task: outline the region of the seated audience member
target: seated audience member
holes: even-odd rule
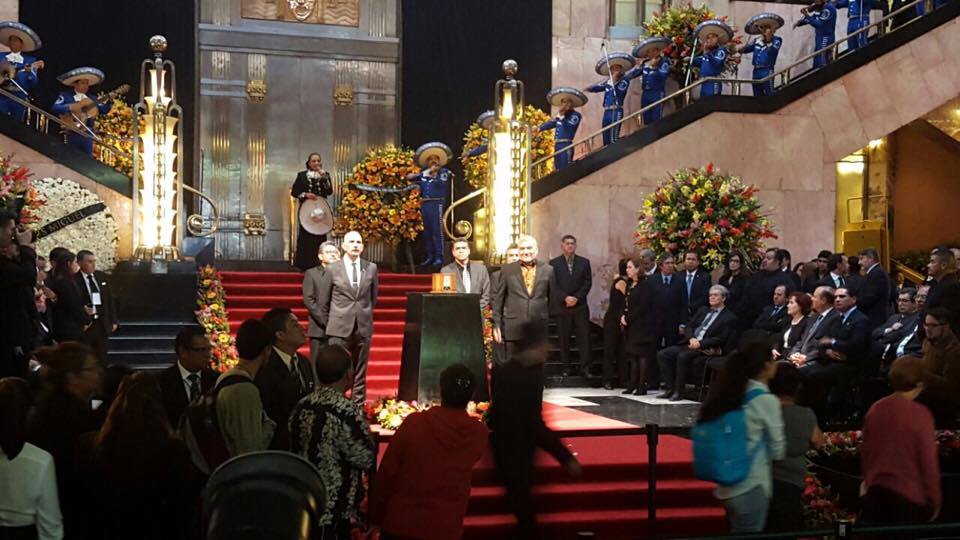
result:
[[[833,288],[826,286],[821,286],[816,289],[811,301],[813,321],[807,327],[802,336],[789,351],[788,360],[799,366],[818,360],[822,354],[819,344],[820,339],[826,336],[836,334],[840,321],[840,313],[834,309],[835,293]]]
[[[906,348],[911,338],[917,331],[921,321],[916,300],[917,289],[905,288],[898,293],[897,300],[898,312],[893,315],[882,325],[874,329],[871,334],[872,341],[871,352],[871,357],[880,359],[881,369],[886,369],[895,358],[909,354]]]
[[[764,527],[773,490],[771,462],[784,458],[786,446],[782,410],[778,399],[770,393],[767,384],[774,375],[777,366],[766,344],[753,342],[733,354],[720,372],[716,384],[711,385],[709,396],[701,408],[697,423],[713,420],[729,412],[742,407],[745,412],[748,446],[766,445],[757,451],[750,471],[745,479],[734,485],[716,487],[714,494],[724,506],[732,533],[761,532]],[[744,405],[744,400],[748,392],[760,393]]]
[[[270,448],[278,450],[288,450],[290,446],[290,436],[287,423],[292,410],[299,400],[313,391],[315,385],[313,371],[308,360],[296,351],[307,342],[307,337],[295,314],[288,308],[281,307],[269,310],[261,319],[273,335],[273,346],[264,364],[257,374],[255,380],[267,415],[276,422],[277,426]]]
[[[54,461],[51,454],[26,441],[27,431],[27,417],[31,406],[29,385],[25,380],[17,378],[0,379],[0,480],[0,537],[9,540],[59,540],[63,538],[63,528],[57,489]]]
[[[760,314],[764,307],[768,305],[776,287],[782,285],[786,287],[788,293],[795,289],[793,281],[788,272],[783,272],[783,254],[775,248],[766,249],[759,272],[752,274],[752,279],[745,292],[743,300],[740,305],[740,310],[745,318],[739,320],[740,331],[748,329]]]
[[[81,455],[87,459],[80,465],[86,469],[85,486],[89,495],[85,512],[89,521],[90,537],[105,540],[119,540],[131,538],[163,540],[186,537],[193,522],[192,513],[198,502],[199,487],[190,484],[191,461],[189,453],[182,440],[176,437],[163,407],[156,378],[141,371],[129,376],[122,382],[115,401],[108,411],[106,421],[98,433],[90,433],[81,438]]]
[[[364,496],[363,475],[375,466],[374,447],[367,424],[359,407],[345,396],[345,391],[353,385],[350,355],[343,346],[330,345],[318,349],[315,367],[318,384],[313,392],[301,400],[292,410],[289,421],[289,429],[291,436],[291,451],[302,456],[318,467],[327,493],[326,505],[320,518],[321,538],[339,540],[350,540],[352,521],[357,517],[357,506]]]
[[[815,268],[803,281],[803,293],[812,294],[820,283],[829,276],[830,272],[828,268],[828,263],[829,259],[833,254],[827,250],[821,250],[816,259],[810,262],[815,263]],[[829,286],[838,287],[836,283]]]
[[[786,454],[783,460],[773,461],[773,496],[770,503],[766,531],[795,531],[803,529],[803,509],[802,494],[805,486],[806,464],[806,452],[823,444],[824,436],[817,424],[816,416],[811,409],[797,405],[795,401],[798,394],[802,379],[797,367],[790,362],[782,361],[777,363],[776,375],[769,382],[769,391],[780,399],[786,442]]]
[[[179,428],[181,416],[190,402],[207,393],[213,388],[219,374],[210,368],[212,346],[203,328],[198,326],[189,326],[180,330],[175,339],[175,352],[178,360],[171,366],[161,371],[157,376],[163,405],[170,425],[176,429]]]
[[[787,287],[783,285],[778,285],[774,290],[771,305],[766,306],[755,320],[753,324],[753,329],[765,332],[769,335],[776,334],[781,334],[789,319],[787,305]]]
[[[781,334],[777,334],[774,346],[774,354],[779,358],[785,357],[802,338],[813,319],[809,316],[812,305],[811,295],[801,292],[795,292],[790,294],[786,309],[788,321]]]
[[[915,301],[916,301],[918,310],[921,311],[926,308],[926,302],[929,294],[930,288],[930,284],[922,284],[917,288],[917,292],[915,296]]]
[[[933,417],[927,408],[914,402],[924,389],[924,361],[914,357],[904,357],[896,360],[890,368],[890,380],[895,393],[881,399],[872,406],[864,419],[861,458],[863,481],[861,489],[863,494],[861,522],[865,524],[914,523],[935,519],[941,506],[941,483],[939,461]]]
[[[82,434],[99,429],[98,416],[92,407],[91,396],[100,392],[102,385],[102,369],[92,350],[87,346],[73,341],[56,347],[39,349],[35,354],[42,367],[40,371],[41,388],[28,424],[28,441],[50,453],[54,459],[60,504],[66,536],[84,537],[82,513],[83,501],[90,493],[82,483],[76,457],[77,445]]]
[[[275,422],[269,418],[264,410],[259,391],[254,383],[255,378],[270,352],[273,339],[269,329],[260,320],[250,319],[243,322],[237,331],[236,346],[239,359],[237,365],[220,376],[215,385],[217,389],[216,408],[217,420],[227,449],[231,457],[251,452],[266,450],[269,446],[276,428]]]
[[[960,398],[960,341],[949,326],[949,314],[943,307],[935,307],[927,311],[923,324],[926,335],[922,348],[924,369],[924,390],[917,401],[930,407],[938,425],[947,425],[956,419]]]
[[[686,343],[665,348],[656,353],[662,379],[668,386],[662,397],[675,401],[682,399],[681,394],[686,382],[687,370],[691,365],[705,360],[708,353],[721,355],[733,340],[736,333],[737,318],[730,310],[724,309],[727,292],[725,287],[718,285],[710,288],[708,297],[709,307],[701,308],[684,330]]]
[[[382,528],[382,538],[411,538],[459,540],[463,534],[463,520],[469,500],[473,465],[485,454],[488,443],[488,430],[481,422],[467,414],[465,409],[473,394],[476,382],[470,370],[462,364],[455,364],[446,368],[440,375],[441,406],[409,415],[390,441],[379,467],[370,501],[371,522]]]

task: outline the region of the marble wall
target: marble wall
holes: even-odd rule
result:
[[[594,318],[601,316],[613,266],[620,257],[634,252],[632,233],[636,225],[636,212],[646,194],[670,171],[683,166],[701,166],[709,162],[760,187],[760,195],[781,238],[775,242],[791,250],[796,261],[811,259],[819,249],[832,247],[835,215],[835,163],[843,157],[960,95],[960,57],[946,54],[960,47],[960,21],[952,21],[864,66],[770,115],[716,113],[673,133],[539,201],[532,205],[533,233],[540,240],[542,259],[558,255],[560,235],[570,233],[579,238],[579,252],[593,261],[594,285],[589,300]]]
[[[0,147],[5,155],[12,154],[15,158],[15,163],[29,168],[36,179],[49,177],[73,180],[85,188],[97,194],[111,212],[118,225],[118,233],[119,237],[117,249],[117,259],[129,258],[132,254],[132,229],[128,224],[133,223],[132,208],[132,199],[121,194],[79,173],[24,145],[13,139],[0,134]]]

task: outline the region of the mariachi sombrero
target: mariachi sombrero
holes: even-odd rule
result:
[[[9,37],[14,36],[19,37],[23,42],[23,52],[33,52],[41,47],[42,43],[38,35],[28,26],[19,22],[13,21],[2,21],[0,24],[0,41],[5,45],[9,42]]]
[[[744,27],[745,32],[752,35],[756,35],[761,34],[763,27],[772,26],[775,31],[784,25],[784,19],[775,13],[765,12],[755,15],[749,19]]]
[[[489,130],[493,124],[496,118],[496,113],[492,110],[487,110],[482,113],[477,117],[476,122],[481,128],[485,130]]]
[[[658,54],[666,47],[673,43],[670,38],[662,36],[653,36],[643,40],[635,46],[632,52],[633,56],[637,58],[647,58],[651,53]]]
[[[694,35],[702,42],[708,35],[717,35],[719,44],[724,45],[733,38],[733,31],[731,27],[722,21],[713,19],[701,23],[694,29]]]
[[[561,106],[564,99],[569,99],[573,107],[580,107],[584,105],[588,102],[588,97],[581,91],[572,87],[561,86],[552,89],[548,92],[547,97],[548,102],[553,106]]]
[[[613,52],[608,55],[610,66],[619,65],[622,67],[623,71],[626,71],[635,65],[635,60],[630,54],[622,52]],[[597,74],[604,76],[608,76],[607,58],[601,57],[599,61],[596,63],[595,70]]]
[[[80,67],[71,70],[57,77],[58,81],[67,86],[72,86],[77,80],[84,79],[88,79],[91,86],[99,84],[104,80],[105,76],[104,72],[94,67]]]
[[[440,160],[439,165],[442,166],[446,165],[453,155],[451,148],[442,142],[429,142],[420,146],[416,152],[416,162],[421,167],[428,167],[428,158],[435,156]]]

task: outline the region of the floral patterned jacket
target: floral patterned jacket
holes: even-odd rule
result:
[[[304,457],[317,467],[327,492],[326,506],[319,522],[321,526],[355,518],[357,507],[364,494],[362,479],[363,473],[371,470],[375,463],[375,450],[368,427],[359,408],[341,393],[327,386],[318,386],[317,390],[302,399],[293,409],[289,421],[291,440],[291,451]]]

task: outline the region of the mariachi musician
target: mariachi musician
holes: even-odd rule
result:
[[[57,78],[60,83],[73,89],[60,92],[52,108],[53,113],[72,120],[76,128],[87,132],[90,136],[85,136],[73,131],[67,131],[67,143],[78,150],[92,156],[94,131],[94,119],[100,114],[106,114],[112,108],[112,102],[100,103],[95,96],[87,94],[91,86],[99,85],[106,77],[101,70],[91,67],[79,67],[62,74]]]
[[[826,48],[835,42],[837,10],[830,0],[814,0],[810,6],[800,9],[803,16],[793,27],[808,25],[815,27],[815,39],[814,50],[818,51]],[[830,53],[825,51],[814,58],[813,68],[817,69],[825,66],[829,63]]]
[[[299,172],[291,189],[291,196],[299,201],[297,213],[299,217],[298,234],[294,262],[294,266],[304,272],[320,264],[319,257],[319,247],[326,239],[326,232],[332,224],[332,214],[325,198],[333,193],[331,177],[322,167],[322,158],[319,153],[314,152],[309,155],[305,163],[306,170]]]
[[[646,107],[665,98],[666,84],[671,68],[670,60],[664,56],[663,50],[672,44],[672,39],[662,36],[655,36],[643,40],[631,51],[634,57],[644,62],[641,72],[641,84],[642,88],[641,101],[641,107]],[[662,115],[663,103],[649,109],[642,114],[644,126],[648,126],[659,120]]]
[[[703,44],[701,55],[693,57],[691,65],[700,68],[700,79],[720,77],[723,73],[728,55],[724,45],[733,38],[733,30],[725,22],[718,20],[709,20],[701,23],[695,28],[694,33],[698,41]],[[716,80],[701,84],[700,98],[722,94],[722,81]]]
[[[595,93],[604,92],[603,103],[604,112],[601,125],[605,128],[622,120],[624,115],[623,107],[630,85],[630,81],[641,74],[640,66],[635,66],[636,61],[629,53],[615,52],[601,58],[595,65],[596,74],[607,76],[607,80],[586,87],[583,91]],[[617,141],[619,137],[621,123],[615,126],[604,130],[602,135],[605,146]]]
[[[476,122],[485,133],[488,134],[496,118],[496,113],[492,110],[486,110],[477,117]],[[485,154],[488,150],[488,140],[484,137],[483,143],[468,152],[464,148],[460,160],[465,167],[468,159]]]
[[[777,57],[782,45],[782,38],[774,35],[775,31],[784,25],[784,19],[775,13],[761,13],[750,18],[745,26],[745,30],[748,34],[761,36],[738,50],[742,54],[752,54],[753,73],[752,78],[757,81],[773,74]],[[772,78],[764,82],[753,84],[753,96],[774,96],[774,82]]]
[[[3,80],[0,84],[0,88],[25,101],[31,99],[29,94],[39,83],[37,71],[44,67],[44,62],[28,54],[40,48],[42,44],[38,35],[29,27],[21,23],[13,21],[2,21],[0,25],[0,42],[7,45],[11,51],[0,57],[0,70]],[[22,121],[24,117],[25,107],[6,96],[0,95],[0,114],[8,115]]]
[[[587,104],[588,98],[584,93],[575,88],[562,86],[552,89],[547,95],[547,100],[551,105],[560,107],[556,117],[545,122],[537,128],[538,132],[552,129],[556,129],[554,148],[554,152],[559,152],[566,147],[566,151],[554,155],[554,165],[557,170],[565,168],[573,159],[573,150],[572,146],[575,135],[580,125],[581,114],[574,109]]]
[[[427,142],[416,150],[415,161],[422,169],[420,173],[412,173],[407,176],[408,180],[416,179],[421,192],[421,209],[424,227],[422,236],[425,240],[426,259],[419,266],[441,266],[443,262],[443,232],[442,221],[453,176],[452,172],[445,166],[453,156],[452,150],[446,144],[439,142]]]

